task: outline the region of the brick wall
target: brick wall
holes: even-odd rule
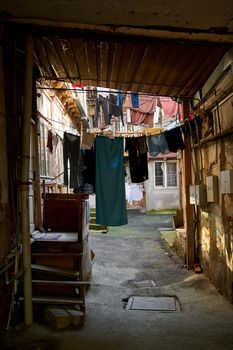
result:
[[[173,247],[178,256],[179,256],[184,263],[186,262],[186,230],[184,229],[176,229],[176,235],[174,240]]]

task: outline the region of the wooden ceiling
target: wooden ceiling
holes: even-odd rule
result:
[[[40,75],[45,78],[80,83],[86,86],[94,86],[107,87],[111,89],[119,89],[123,91],[137,91],[145,93],[184,98],[191,98],[204,84],[224,54],[230,48],[229,44],[179,40],[169,40],[121,35],[108,35],[104,33],[89,32],[65,36],[52,35],[48,36],[36,36],[34,41],[35,47],[35,58],[40,71]]]
[[[185,98],[190,98],[202,87],[225,53],[233,44],[233,0],[189,0],[170,0],[160,1],[146,0],[142,2],[129,0],[81,0],[58,0],[42,1],[32,0],[8,1],[2,0],[0,4],[2,23],[10,28],[15,26],[18,36],[25,30],[33,35],[35,39],[35,59],[40,70],[41,77],[64,81],[70,81],[88,85],[107,87],[113,89],[127,90]]]

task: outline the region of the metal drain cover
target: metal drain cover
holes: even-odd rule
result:
[[[142,310],[155,311],[172,312],[177,311],[177,301],[175,297],[151,297],[133,296],[128,301],[126,309],[129,310]]]

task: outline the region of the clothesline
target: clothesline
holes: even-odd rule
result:
[[[143,136],[145,134],[141,131],[129,132],[124,132],[116,131],[115,134],[120,137],[121,136],[126,137],[130,136],[129,137],[139,136]]]
[[[127,94],[131,95],[135,93],[135,92],[119,90],[113,90],[109,89],[108,91],[104,90],[83,89],[79,88],[65,88],[47,87],[37,86],[37,89],[46,90],[65,91],[76,91],[79,93],[89,92],[98,93],[110,93],[117,94],[118,91],[120,91],[124,94],[126,95]],[[175,101],[177,100],[177,96],[162,96],[157,94],[149,93],[137,92],[139,96],[146,96],[163,97],[163,98],[168,100],[173,99],[171,100]],[[177,103],[179,103],[178,101]]]

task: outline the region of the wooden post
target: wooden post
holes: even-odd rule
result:
[[[35,186],[34,190],[35,202],[34,200],[35,205],[35,209],[36,227],[40,230],[42,230],[42,224],[41,205],[41,194],[40,175],[40,163],[39,159],[38,134],[38,125],[36,124],[33,128],[33,132],[34,152],[34,160],[35,164],[34,165],[35,177],[34,186]]]
[[[3,53],[2,46],[0,46],[0,157],[1,161],[0,170],[0,256],[4,256],[8,251],[10,246],[9,217],[9,206],[8,183],[8,177],[7,154],[7,150],[6,127],[6,121],[5,98],[5,89],[4,76]],[[4,29],[0,26],[0,36],[2,42],[2,30]]]
[[[32,289],[31,266],[31,257],[30,234],[29,205],[29,172],[30,150],[30,132],[32,108],[32,86],[33,64],[33,40],[31,35],[28,35],[26,43],[25,81],[24,92],[24,102],[23,125],[23,134],[22,157],[21,193],[22,213],[22,234],[23,256],[24,282],[24,317],[26,325],[31,325],[33,321],[32,302]]]
[[[183,189],[183,200],[184,216],[184,220],[186,231],[186,264],[188,269],[192,269],[195,261],[195,225],[193,219],[193,208],[191,204],[189,204],[189,186],[192,182],[191,163],[191,157],[188,137],[183,140],[185,144],[185,149],[183,152],[183,179],[182,183]],[[183,110],[184,116],[189,114],[189,106],[188,102],[183,102]]]

